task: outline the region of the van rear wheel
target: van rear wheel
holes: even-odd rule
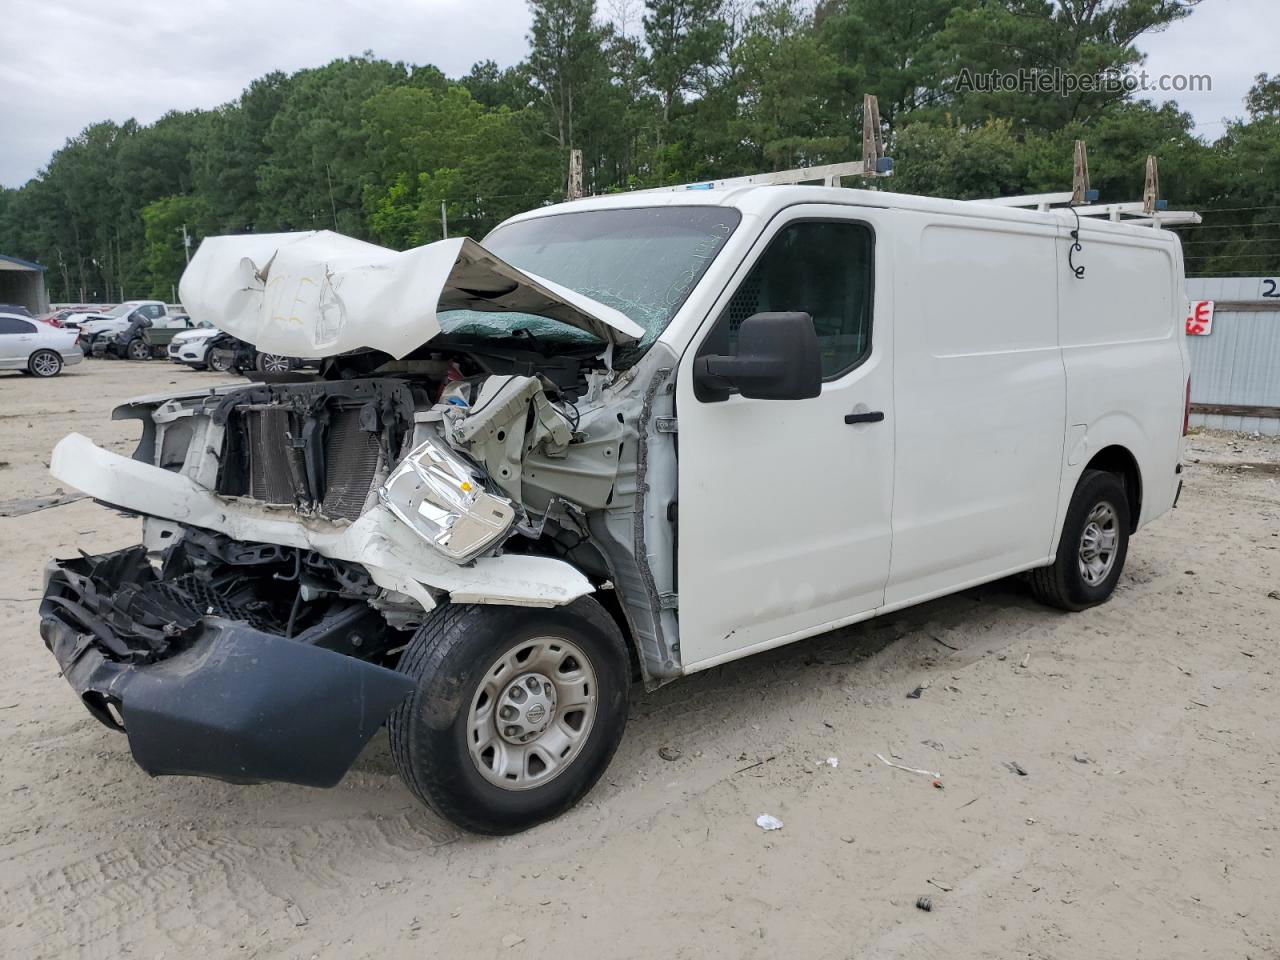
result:
[[[1107,471],[1086,470],[1080,479],[1067,511],[1055,563],[1031,572],[1030,579],[1033,592],[1041,602],[1070,611],[1079,611],[1106,601],[1114,591],[1125,562],[1131,526],[1128,498],[1120,478]]]
[[[524,830],[568,810],[591,789],[606,768],[622,736],[627,717],[630,674],[626,645],[611,615],[592,597],[583,597],[566,606],[546,609],[488,605],[447,604],[432,610],[403,653],[398,669],[416,680],[416,690],[387,720],[393,760],[407,787],[436,812],[467,830],[488,834],[508,834]]]

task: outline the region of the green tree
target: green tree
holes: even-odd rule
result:
[[[798,0],[763,0],[747,23],[745,35],[734,53],[740,66],[736,76],[740,87],[741,117],[734,126],[744,141],[754,146],[756,166],[780,169],[845,159],[851,146],[844,124],[829,124],[829,116],[837,91],[837,64],[833,55],[823,46]]]
[[[202,225],[206,233],[231,233],[253,231],[261,221],[260,212],[266,204],[259,188],[259,172],[271,154],[267,139],[271,126],[287,95],[291,78],[276,70],[250,83],[237,100],[210,113],[208,124],[193,156],[193,189],[203,200],[204,221]]]
[[[334,61],[321,68],[300,71],[291,78],[265,137],[267,155],[257,170],[260,198],[257,229],[332,229],[359,237],[366,233],[361,204],[367,174],[362,112],[365,101],[382,89],[407,82],[410,73],[403,63],[390,63],[367,55]]]
[[[140,210],[144,239],[141,263],[145,270],[145,284],[138,294],[150,298],[170,300],[188,260],[183,245],[183,227],[187,228],[194,249],[198,239],[191,231],[202,218],[201,201],[193,195],[173,195],[150,202]]]
[[[371,173],[364,200],[372,235],[384,244],[401,247],[439,239],[443,231],[441,204],[446,204],[450,233],[478,236],[508,216],[554,195],[558,181],[554,149],[536,135],[538,122],[532,110],[512,111],[503,106],[488,111],[459,84],[441,94],[410,87],[388,88],[371,97],[364,106],[364,128],[368,145]]]
[[[657,95],[660,111],[660,146],[667,141],[673,112],[685,96],[698,88],[700,81],[704,81],[724,54],[727,26],[721,15],[724,0],[645,0],[644,34],[649,50],[646,77]]]
[[[1144,57],[1135,44],[1142,35],[1162,29],[1188,15],[1199,0],[983,0],[951,13],[939,41],[947,49],[948,83],[955,99],[954,111],[960,122],[979,123],[992,116],[1011,121],[1016,131],[1053,131],[1073,121],[1088,121],[1130,97],[1124,86],[1117,84],[1105,89],[1062,89],[1058,94],[1022,89],[991,91],[976,89],[978,77],[992,73],[1088,76],[1117,75],[1140,65]]]
[[[962,126],[950,120],[937,123],[921,122],[908,125],[894,141],[895,169],[893,188],[904,192],[961,199],[1003,196],[1024,193],[1027,176],[1027,153],[1014,134],[1008,121],[993,121],[977,127]]]
[[[878,96],[881,118],[892,127],[910,120],[921,111],[947,102],[951,49],[942,39],[948,17],[957,11],[971,9],[977,0],[823,0],[816,9],[815,24],[824,49],[836,62],[836,82],[839,92],[836,109],[852,139],[860,139],[862,97],[868,92]],[[935,110],[931,119],[940,119]]]
[[[533,19],[529,37],[530,49],[527,63],[533,82],[538,90],[549,119],[549,132],[558,149],[561,164],[567,169],[567,150],[577,145],[575,123],[588,87],[602,76],[604,67],[601,51],[601,29],[595,22],[595,0],[528,0]]]

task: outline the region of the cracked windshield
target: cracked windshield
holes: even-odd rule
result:
[[[483,242],[485,247],[520,269],[561,284],[616,309],[646,329],[643,341],[623,351],[619,359],[638,358],[666,327],[741,219],[736,210],[718,207],[675,206],[668,208],[601,210],[561,214],[510,224],[493,231]],[[561,344],[595,344],[595,337],[553,320],[529,315],[454,311],[441,315],[442,328],[448,333],[485,336],[508,336],[518,331]]]

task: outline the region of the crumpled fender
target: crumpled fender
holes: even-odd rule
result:
[[[594,590],[589,580],[570,564],[554,558],[515,554],[481,558],[466,566],[458,566],[434,550],[380,503],[347,526],[299,516],[287,508],[272,508],[253,501],[220,498],[187,477],[103,449],[81,434],[71,433],[55,446],[49,468],[54,477],[98,500],[131,511],[219,532],[238,540],[272,543],[313,550],[326,557],[362,564],[378,586],[410,596],[428,610],[436,606],[431,590],[447,592],[453,602],[551,607],[564,605]]]

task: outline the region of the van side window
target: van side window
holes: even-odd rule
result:
[[[791,224],[779,232],[733,296],[720,320],[720,325],[727,323],[731,350],[736,349],[737,332],[743,320],[758,312],[806,312],[812,316],[820,345],[824,379],[834,379],[854,368],[869,354],[871,341],[873,234],[864,223],[803,221]]]

